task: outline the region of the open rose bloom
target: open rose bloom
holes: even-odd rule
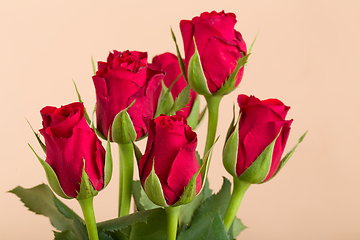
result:
[[[136,140],[148,134],[142,118],[147,117],[152,118],[155,114],[157,104],[157,100],[160,93],[160,83],[165,74],[159,69],[147,64],[147,52],[127,51],[122,52],[114,51],[114,53],[110,53],[106,62],[98,62],[98,70],[93,78],[93,82],[96,90],[97,108],[96,107],[97,128],[102,135],[106,137],[115,117],[120,111],[125,109],[135,100],[134,104],[128,111],[136,132]]]

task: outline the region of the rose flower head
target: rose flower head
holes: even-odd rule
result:
[[[181,115],[168,116],[162,115],[153,120],[149,119],[147,121],[149,134],[145,154],[140,158],[139,171],[140,179],[143,187],[150,200],[156,204],[162,206],[171,206],[185,204],[193,200],[194,196],[199,193],[202,187],[202,178],[199,165],[196,156],[197,136],[187,124],[185,117]],[[193,186],[191,188],[193,191],[191,195],[187,192],[189,184]]]
[[[164,74],[160,69],[155,68],[147,63],[147,52],[127,51],[122,52],[114,51],[114,53],[110,53],[106,62],[98,62],[98,70],[93,78],[96,93],[97,105],[96,109],[97,129],[106,139],[110,130],[111,135],[117,136],[111,136],[109,140],[121,143],[129,143],[146,135],[147,131],[142,118],[147,117],[152,118],[155,114],[159,92],[159,86]],[[122,134],[118,131],[112,131],[112,127],[115,117],[122,111],[126,111],[125,118],[131,120],[129,124],[131,128],[124,130],[128,133],[119,136],[116,134]],[[129,134],[131,139],[128,139]]]
[[[213,12],[205,12],[191,20],[183,20],[179,23],[184,45],[185,57],[185,66],[189,83],[196,92],[205,96],[216,95],[224,95],[229,93],[238,86],[242,78],[244,69],[243,67],[247,60],[247,47],[240,33],[233,28],[237,22],[235,14],[230,13],[211,11]]]
[[[287,142],[290,131],[290,127],[293,120],[285,120],[287,113],[290,108],[277,99],[260,100],[254,96],[238,95],[238,103],[240,108],[239,119],[235,126],[230,126],[229,133],[223,151],[223,162],[226,169],[233,177],[236,177],[242,181],[252,183],[260,183],[268,181],[277,174],[279,170],[283,167],[294,151],[297,145],[282,159],[281,158]],[[305,135],[300,138],[299,143],[301,142]]]
[[[39,130],[45,139],[46,153],[46,161],[39,159],[45,169],[50,184],[54,191],[59,195],[66,198],[73,198],[82,199],[94,196],[107,185],[111,177],[111,171],[105,171],[105,155],[105,150],[97,136],[85,120],[83,103],[76,102],[58,108],[49,106],[43,108],[40,112],[43,120],[42,122],[43,128]]]

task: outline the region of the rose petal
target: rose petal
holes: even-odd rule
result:
[[[196,43],[199,54],[202,57],[203,52],[205,48],[206,48],[210,38],[217,36],[222,37],[222,33],[217,29],[210,25],[199,17],[195,17],[194,19],[193,17],[192,23],[194,26],[194,31],[193,35],[195,38]]]
[[[264,181],[265,181],[272,177],[278,168],[281,160],[282,155],[284,151],[287,141],[290,131],[290,127],[293,120],[288,120],[290,121],[284,121],[283,124],[282,128],[281,133],[278,139],[276,140],[273,153],[272,162],[269,172],[267,176]]]
[[[134,126],[137,133],[137,139],[147,134],[147,130],[145,124],[143,120],[145,118],[153,118],[155,114],[156,110],[158,96],[160,95],[160,83],[164,76],[162,72],[152,70],[153,74],[149,76],[151,77],[145,86],[139,91],[133,95],[129,97],[127,105],[128,106],[135,100],[134,104],[128,111],[131,118]]]
[[[195,50],[193,40],[194,27],[191,21],[186,20],[182,20],[180,23],[180,28],[182,36],[185,54],[185,58],[184,60],[186,68],[187,70],[188,63]]]
[[[237,45],[240,50],[243,54],[244,57],[247,53],[247,47],[245,42],[240,32],[239,32],[235,30],[235,33],[236,39],[234,39],[234,41]]]
[[[227,39],[232,40],[235,38],[234,31],[234,27],[237,21],[236,20],[236,15],[232,13],[226,13],[222,11],[218,13],[215,11],[213,11],[210,13],[205,12],[200,15],[200,19],[205,22],[209,25],[214,28],[221,33],[221,36]]]
[[[140,160],[139,167],[139,175],[144,177],[140,180],[144,181],[150,173],[151,171],[152,165],[152,161],[148,160],[151,152],[153,143],[155,138],[155,124],[152,120],[148,118],[144,118],[143,120],[146,126],[148,132],[148,136],[147,141],[145,153],[143,155]]]
[[[245,137],[242,141],[240,140],[238,152],[238,159],[236,167],[236,171],[238,176],[240,176],[257,158],[264,150],[276,137],[280,131],[280,130],[284,125],[285,122],[280,121],[278,122],[268,122],[259,124],[254,127],[249,131],[247,133]]]
[[[215,37],[210,37],[208,42],[201,56],[201,59],[210,92],[214,93],[223,85],[225,81],[234,70],[236,68],[237,62],[241,55],[239,50],[236,46],[227,44],[219,38]],[[235,86],[239,85],[242,75],[241,70],[238,74],[237,80]]]
[[[251,105],[243,106],[241,109],[241,116],[239,124],[239,137],[240,141],[243,141],[246,135],[251,130],[255,127],[263,123],[271,122],[276,121],[283,121],[283,119],[269,107],[262,105],[258,104],[260,105]]]
[[[170,205],[174,204],[179,198],[182,194],[184,190],[184,186],[186,187],[194,174],[199,170],[199,166],[195,155],[193,151],[188,151],[182,147],[175,158],[171,167],[167,181],[169,187],[178,197],[176,200],[168,203]],[[198,193],[201,188],[201,174],[199,174],[196,180],[196,192]]]
[[[57,108],[55,107],[47,106],[43,108],[40,111],[41,116],[43,121],[42,123],[44,128],[47,127],[49,127],[51,122],[51,118],[50,114],[54,112]]]
[[[283,119],[285,119],[288,111],[289,111],[290,107],[286,106],[280,101],[277,99],[266,99],[268,100],[263,100],[262,103],[270,108],[275,112],[280,115]]]

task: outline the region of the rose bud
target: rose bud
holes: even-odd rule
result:
[[[153,120],[147,118],[148,132],[149,132],[145,154],[141,157],[139,165],[139,173],[141,182],[144,189],[150,200],[156,204],[162,206],[175,206],[188,203],[199,193],[202,187],[202,180],[199,166],[195,152],[197,144],[197,136],[187,124],[185,117],[181,115],[168,116],[162,115]],[[189,195],[189,188],[194,192]]]
[[[210,13],[206,12],[202,13],[199,17],[195,17],[191,20],[181,20],[180,27],[184,45],[185,57],[185,66],[189,83],[196,92],[205,96],[218,95],[224,95],[229,93],[235,89],[239,84],[242,78],[244,69],[243,67],[247,59],[247,50],[246,45],[240,33],[234,29],[236,22],[236,16],[232,13],[218,12],[213,11]]]
[[[286,106],[280,101],[276,99],[260,100],[254,96],[238,95],[238,103],[240,108],[239,119],[235,126],[230,126],[229,133],[223,151],[223,162],[226,169],[232,176],[237,178],[242,181],[252,183],[261,183],[267,181],[275,175],[291,156],[297,145],[281,160],[282,155],[290,132],[290,126],[293,120],[285,120],[286,115],[290,107]],[[300,143],[304,135],[299,141]]]
[[[159,94],[159,86],[164,74],[160,69],[155,69],[147,63],[147,52],[128,51],[122,52],[114,51],[114,53],[110,53],[106,62],[98,62],[98,70],[93,78],[94,85],[96,90],[97,108],[96,106],[97,129],[106,139],[108,136],[108,131],[112,126],[115,116],[121,111],[127,109],[126,115],[118,118],[127,119],[131,119],[131,122],[125,125],[131,125],[128,133],[121,136],[113,136],[116,138],[109,138],[119,143],[128,143],[147,135],[146,127],[143,121],[143,117],[147,117],[152,118],[155,114],[157,103],[157,97]],[[127,108],[133,103],[133,104],[128,110]],[[113,135],[115,131],[110,131]],[[132,139],[128,139],[129,134]],[[129,117],[126,117],[128,113]]]
[[[49,106],[45,107],[40,111],[43,121],[42,123],[43,127],[40,131],[45,140],[46,152],[46,162],[38,157],[46,172],[50,185],[57,194],[65,198],[76,198],[79,200],[94,196],[107,185],[111,177],[111,169],[106,168],[112,164],[110,159],[106,156],[106,163],[105,160],[105,151],[100,141],[95,133],[90,127],[86,121],[84,115],[84,104],[76,102],[58,108]]]
[[[182,74],[177,56],[171,53],[167,52],[156,56],[153,59],[153,63],[161,64],[161,70],[165,72],[164,83],[167,88],[169,88],[175,80],[179,77],[175,84],[172,86],[171,91],[172,99],[175,100],[179,95],[182,90],[188,85],[185,80]],[[188,122],[191,127],[196,126],[198,118],[199,110],[199,98],[197,98],[197,93],[190,89],[190,100],[186,106],[186,107],[181,109],[181,110],[176,112],[177,115],[182,115],[186,117]],[[194,124],[191,124],[192,121],[195,121]]]

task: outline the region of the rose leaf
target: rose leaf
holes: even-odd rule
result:
[[[220,215],[220,216],[224,216],[228,206],[230,199],[230,192],[231,184],[228,179],[227,180],[224,176],[222,187],[218,193],[213,195],[205,200],[198,209],[195,213],[194,218],[193,216],[192,224],[194,224],[205,215],[211,212],[215,211],[219,211]]]
[[[8,192],[10,192],[18,196],[25,205],[29,210],[41,215],[48,217],[52,225],[57,229],[64,232],[71,231],[71,233],[54,234],[59,236],[59,240],[61,236],[71,236],[75,234],[78,237],[75,239],[85,239],[81,237],[80,232],[86,232],[84,221],[75,213],[55,196],[50,189],[46,184],[41,184],[29,189],[21,188],[23,187],[19,186]]]
[[[219,211],[214,211],[204,215],[196,222],[192,224],[190,228],[180,234],[177,239],[179,240],[198,239],[220,239],[225,240],[229,239],[229,237],[226,230],[223,222],[220,215]]]

